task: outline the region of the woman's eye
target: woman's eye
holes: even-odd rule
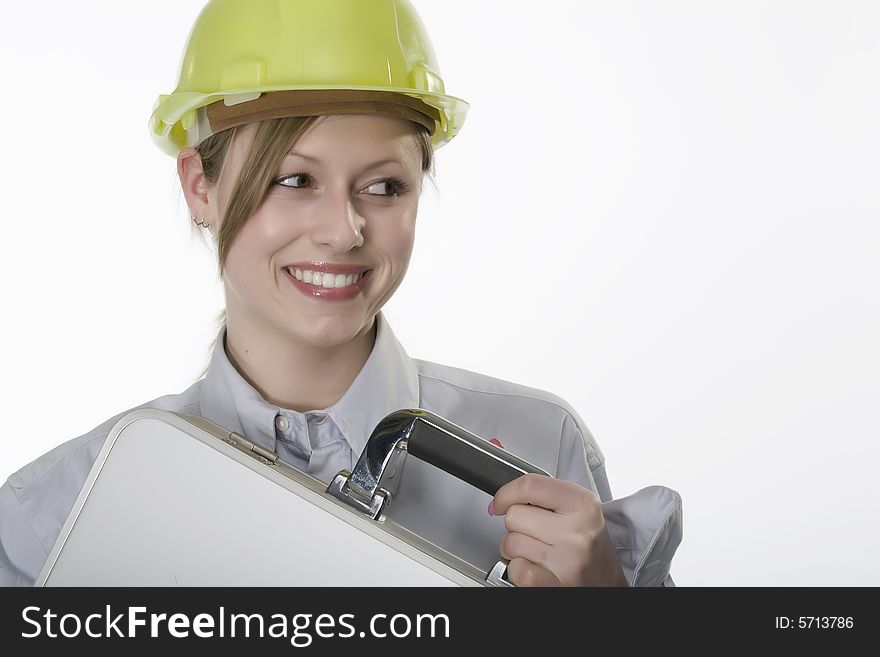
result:
[[[401,195],[409,190],[409,185],[403,181],[397,178],[387,178],[372,184],[366,188],[367,195],[386,197],[392,197]],[[313,183],[311,176],[305,173],[297,173],[285,176],[275,181],[278,185],[294,189],[305,188],[310,187]]]
[[[407,191],[409,186],[401,180],[396,178],[388,178],[374,183],[367,188],[367,190],[377,189],[385,191],[373,192],[367,192],[372,195],[385,196],[397,196],[401,195]]]
[[[287,187],[297,188],[308,187],[311,183],[311,179],[309,175],[304,173],[298,173],[285,176],[278,180],[277,183]],[[288,184],[284,181],[295,181],[300,180],[300,184],[293,182],[292,184]],[[303,180],[307,182],[302,183]]]

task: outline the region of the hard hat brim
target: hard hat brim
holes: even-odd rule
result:
[[[278,118],[316,116],[331,114],[382,114],[408,120],[423,125],[432,136],[440,119],[440,111],[415,98],[388,92],[353,90],[324,89],[320,90],[294,90],[263,94],[259,97],[242,103],[229,104],[219,101],[206,106],[207,117],[213,133],[252,122]]]
[[[159,96],[149,122],[150,133],[155,143],[163,152],[176,157],[183,148],[197,145],[216,132],[249,122],[289,116],[307,116],[350,113],[379,113],[409,119],[426,126],[431,134],[434,148],[438,149],[459,133],[470,107],[465,100],[444,94],[374,86],[299,85],[284,87],[242,88],[213,93],[181,92]]]

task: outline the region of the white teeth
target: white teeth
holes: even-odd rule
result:
[[[288,269],[296,279],[306,283],[325,288],[339,288],[346,287],[358,282],[363,277],[364,273],[350,274],[338,274],[315,272],[296,268],[292,270]]]

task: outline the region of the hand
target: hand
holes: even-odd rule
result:
[[[500,543],[500,554],[510,561],[507,576],[516,586],[628,586],[605,524],[599,498],[592,492],[571,482],[536,474],[526,474],[500,488],[489,505],[490,515],[504,515],[507,532]]]

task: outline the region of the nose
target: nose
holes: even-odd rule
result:
[[[316,208],[316,214],[313,221],[311,235],[315,244],[329,247],[338,252],[346,252],[364,245],[363,229],[366,221],[358,212],[346,188],[332,191],[328,190]]]

